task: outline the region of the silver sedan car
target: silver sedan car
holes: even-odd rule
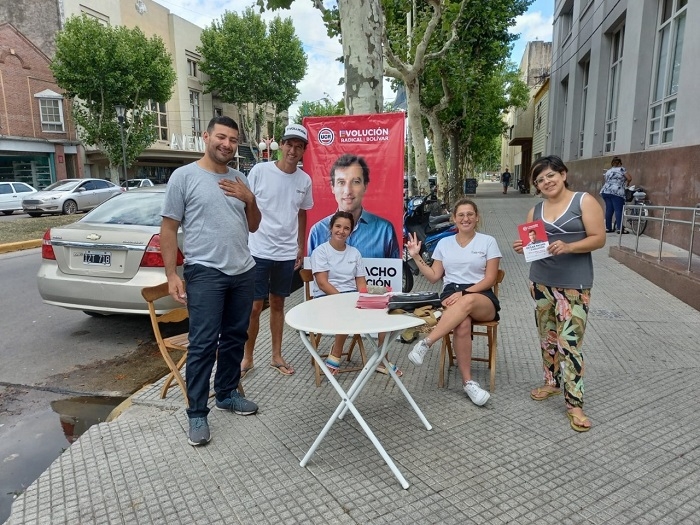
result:
[[[81,310],[90,315],[129,314],[148,314],[147,306],[141,294],[141,288],[166,282],[159,235],[162,205],[166,186],[155,186],[122,193],[104,203],[73,224],[49,229],[44,236],[42,250],[42,262],[37,276],[39,293],[45,303],[70,309]],[[180,305],[168,297],[156,303],[159,314]],[[178,271],[182,276],[183,255],[178,251]],[[182,249],[182,233],[178,232],[178,241]]]
[[[82,179],[74,178],[61,180],[27,197],[22,200],[22,208],[24,212],[33,217],[37,217],[43,214],[73,214],[80,211],[86,211],[96,207],[116,195],[122,193],[123,189],[109,181],[101,179],[90,178]]]

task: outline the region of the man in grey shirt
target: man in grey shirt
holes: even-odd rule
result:
[[[242,415],[255,414],[258,408],[255,403],[242,397],[237,391],[240,375],[240,368],[253,299],[256,266],[247,246],[248,232],[256,231],[260,223],[261,215],[245,176],[227,165],[237,152],[239,131],[237,124],[230,117],[213,117],[204,135],[205,153],[200,160],[175,170],[169,181],[162,213],[163,219],[160,232],[161,247],[170,294],[176,301],[187,305],[189,313],[189,345],[186,369],[189,426],[188,443],[194,446],[207,444],[211,438],[207,419],[208,409],[209,382],[214,363],[218,362],[214,384],[216,408]],[[185,258],[184,276],[187,288],[177,273],[178,244],[177,236],[180,225],[184,235],[183,249]]]

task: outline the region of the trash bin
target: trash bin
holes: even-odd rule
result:
[[[467,195],[472,195],[476,194],[476,190],[478,183],[477,179],[475,178],[467,178],[464,182],[464,194]]]

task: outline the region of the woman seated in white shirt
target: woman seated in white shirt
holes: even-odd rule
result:
[[[458,230],[456,235],[441,239],[434,250],[432,266],[428,266],[420,254],[421,243],[414,233],[407,243],[408,254],[416,261],[421,272],[432,284],[443,278],[444,286],[440,298],[445,309],[440,320],[429,336],[417,343],[409,354],[409,360],[419,366],[433,343],[454,330],[453,341],[458,367],[462,376],[463,389],[473,403],[480,406],[486,403],[490,396],[471,376],[472,341],[471,337],[472,321],[486,321],[497,320],[500,304],[492,289],[495,284],[502,255],[494,237],[477,232],[479,217],[477,206],[473,201],[462,197],[454,206],[452,216]]]
[[[311,267],[315,282],[312,293],[314,297],[355,291],[366,292],[367,288],[365,267],[360,252],[354,247],[346,244],[347,239],[354,229],[354,216],[349,212],[338,211],[330,218],[330,240],[316,247],[311,254]],[[333,346],[326,360],[326,365],[331,371],[334,376],[338,373],[342,351],[347,335],[336,335]],[[400,376],[402,372],[394,366],[394,371]],[[376,370],[386,374],[384,367],[380,367]],[[381,344],[384,334],[379,334]]]

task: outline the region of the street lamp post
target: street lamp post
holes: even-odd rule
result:
[[[278,143],[276,142],[274,138],[267,138],[265,139],[261,139],[261,141],[258,145],[259,151],[263,151],[267,150],[267,154],[268,162],[271,160],[271,156],[273,151],[278,151],[279,147]]]
[[[122,161],[123,171],[125,182],[125,186],[127,190],[129,189],[128,180],[128,176],[126,162],[126,153],[124,135],[124,125],[126,113],[126,109],[124,105],[118,103],[115,107],[119,124],[122,150]]]

